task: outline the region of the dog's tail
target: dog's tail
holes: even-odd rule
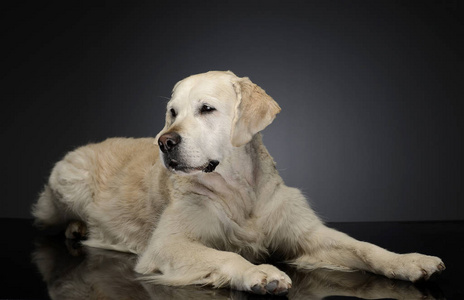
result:
[[[41,227],[52,227],[58,226],[65,225],[66,220],[65,216],[58,206],[60,205],[57,197],[49,185],[45,185],[44,189],[40,195],[38,200],[32,207],[32,214],[35,218],[34,225]]]

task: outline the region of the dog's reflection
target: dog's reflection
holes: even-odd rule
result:
[[[142,279],[132,270],[137,259],[134,255],[94,248],[82,247],[76,242],[55,237],[42,237],[37,241],[33,259],[48,287],[49,294],[52,299],[256,299],[262,299],[267,297],[253,295],[243,292],[225,289],[213,289],[206,287],[191,286],[183,287],[171,287],[152,284]],[[425,299],[437,299],[442,297],[430,293],[424,286],[420,288],[409,282],[391,280],[377,275],[359,272],[345,272],[322,270],[310,271],[302,271],[286,266],[278,266],[290,276],[294,284],[287,297],[291,299],[321,299],[331,296],[348,296],[369,299]]]
[[[363,299],[444,299],[443,295],[436,284],[430,282],[426,282],[416,285],[410,282],[398,280],[392,280],[380,275],[358,271],[354,272],[346,272],[321,269],[310,272],[292,269],[286,269],[287,274],[290,276],[293,282],[293,287],[289,294],[289,299],[323,299],[330,296],[342,296],[355,297]]]

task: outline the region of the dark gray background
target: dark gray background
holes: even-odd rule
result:
[[[323,219],[333,221],[450,220],[464,219],[462,164],[463,111],[460,106],[463,93],[463,17],[461,1],[130,1],[130,5],[123,6],[95,1],[85,5],[82,1],[16,1],[13,6],[2,8],[2,84],[1,134],[2,180],[1,217],[30,217],[29,208],[42,188],[54,163],[76,146],[115,136],[139,137],[155,135],[163,127],[164,107],[174,84],[185,76],[210,70],[231,70],[240,76],[248,76],[276,99],[283,109],[274,123],[263,132],[265,142],[287,184],[302,189]]]

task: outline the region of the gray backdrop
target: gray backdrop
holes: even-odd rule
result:
[[[164,107],[174,84],[185,76],[210,70],[231,70],[240,76],[247,76],[267,91],[283,108],[273,124],[264,131],[264,140],[287,184],[302,189],[322,218],[329,221],[456,220],[464,220],[462,161],[463,112],[459,105],[463,94],[463,23],[462,4],[458,1],[267,1],[132,1],[127,7],[103,3],[24,1],[2,9],[3,31],[1,137],[3,195],[0,199],[0,217],[30,217],[29,208],[40,191],[54,163],[76,146],[115,136],[139,137],[155,135],[163,127]]]

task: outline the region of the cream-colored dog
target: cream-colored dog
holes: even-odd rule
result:
[[[38,223],[44,225],[69,224],[66,235],[71,238],[79,234],[87,234],[85,245],[135,253],[139,256],[136,271],[159,283],[170,285],[206,284],[218,287],[229,286],[235,289],[258,293],[285,294],[291,286],[291,278],[274,266],[260,263],[270,256],[303,268],[324,268],[342,270],[361,269],[399,279],[414,281],[426,279],[445,268],[440,258],[413,253],[400,255],[355,239],[325,226],[314,213],[299,190],[285,186],[275,167],[275,163],[263,144],[259,132],[271,123],[280,109],[277,103],[259,87],[246,78],[239,78],[231,72],[214,71],[189,77],[176,84],[167,107],[165,126],[155,139],[109,139],[99,144],[91,144],[69,153],[54,167],[48,183],[32,211]]]

